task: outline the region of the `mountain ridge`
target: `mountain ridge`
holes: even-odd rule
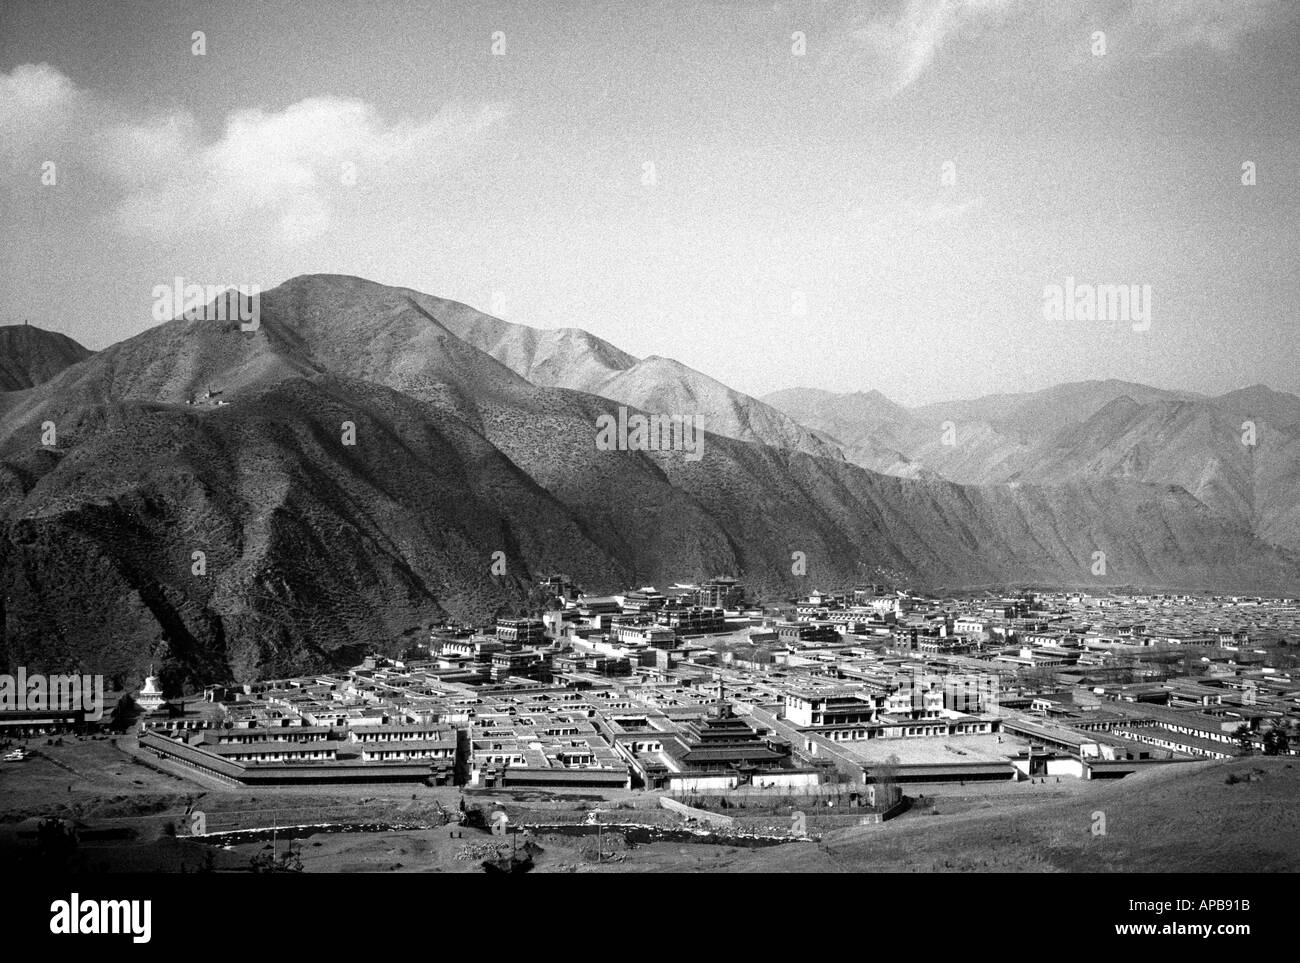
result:
[[[68,367],[83,361],[94,353],[66,335],[28,324],[0,326],[0,392],[25,390],[46,382]]]
[[[1300,398],[1259,385],[1216,396],[1156,388],[1113,379],[1059,385],[1041,391],[927,405],[884,416],[868,411],[845,417],[846,404],[858,393],[832,394],[775,393],[764,397],[796,419],[839,440],[851,461],[878,471],[910,477],[924,471],[964,484],[1000,484],[1016,481],[1049,484],[1069,478],[1108,477],[1182,486],[1224,517],[1243,524],[1268,541],[1291,550],[1300,549],[1300,421]]]
[[[355,278],[329,275],[296,278],[262,295],[260,329],[242,333],[237,322],[173,319],[119,343],[27,391],[0,394],[0,618],[7,664],[79,666],[135,678],[154,660],[181,683],[271,677],[345,664],[362,649],[418,637],[435,621],[518,611],[536,575],[563,570],[593,592],[732,572],[760,596],[787,597],[814,586],[886,580],[949,588],[1021,584],[1294,592],[1296,559],[1216,514],[1181,488],[1117,479],[965,486],[934,476],[900,478],[790,447],[732,438],[706,428],[699,462],[672,451],[603,451],[594,445],[596,420],[620,402],[573,388],[536,385],[455,332],[459,323],[434,299]],[[57,444],[43,445],[41,425],[57,425]],[[1105,575],[1092,575],[1096,551],[1106,553]],[[806,574],[795,574],[795,552],[806,559]]]

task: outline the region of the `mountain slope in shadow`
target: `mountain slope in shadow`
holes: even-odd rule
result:
[[[278,676],[348,663],[364,648],[410,641],[441,617],[479,618],[520,607],[536,574],[563,571],[594,592],[734,572],[757,594],[771,597],[888,575],[921,587],[982,587],[1017,583],[1294,592],[1296,561],[1178,488],[1117,479],[981,486],[880,475],[836,458],[708,433],[698,462],[677,451],[603,451],[595,445],[597,418],[618,408],[612,399],[570,388],[538,385],[461,337],[433,300],[350,277],[297,277],[262,296],[260,328],[242,333],[237,323],[173,320],[111,347],[28,391],[0,394],[0,593],[6,662],[137,676],[154,660],[187,682]],[[42,424],[57,426],[57,444],[42,445]],[[792,574],[793,552],[807,557],[807,575]],[[1092,575],[1096,551],[1106,554],[1106,575]]]

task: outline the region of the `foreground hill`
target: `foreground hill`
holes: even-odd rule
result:
[[[617,405],[581,390],[538,386],[459,336],[432,300],[354,278],[317,276],[296,279],[262,295],[260,329],[246,334],[234,323],[176,319],[111,347],[30,391],[0,395],[0,608],[7,664],[74,666],[136,678],[155,660],[178,681],[279,676],[352,661],[361,648],[414,637],[443,615],[471,618],[517,609],[537,573],[563,570],[594,592],[731,571],[770,597],[863,579],[883,571],[923,586],[970,587],[1023,583],[1294,592],[1296,562],[1179,489],[1105,478],[1085,483],[968,487],[937,479],[906,479],[877,474],[840,460],[708,433],[698,462],[675,452],[597,450],[596,419]],[[41,424],[57,425],[57,446],[41,445]],[[793,552],[807,556],[807,576],[792,575]],[[185,403],[212,390],[223,405]],[[1092,575],[1097,551],[1106,553],[1106,574]],[[497,552],[507,561],[507,575],[492,574]]]
[[[1257,758],[1153,767],[1118,781],[1061,782],[1061,798],[1044,799],[1030,787],[1005,786],[987,797],[949,785],[924,790],[938,813],[923,805],[888,823],[834,832],[818,845],[799,844],[747,851],[718,862],[711,870],[730,872],[890,872],[1293,873],[1300,869],[1300,811],[1293,802],[1300,790],[1300,770],[1281,757]],[[1106,814],[1106,835],[1092,835],[1093,812]]]
[[[93,352],[64,335],[29,325],[0,326],[0,391],[12,391],[23,390],[45,382],[66,368],[91,356]]]

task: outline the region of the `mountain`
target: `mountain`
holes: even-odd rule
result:
[[[1246,419],[1262,418],[1280,428],[1300,428],[1300,399],[1294,395],[1276,391],[1263,385],[1255,385],[1218,396],[1212,400],[1215,407]]]
[[[93,353],[75,341],[59,333],[24,324],[18,325],[0,326],[0,391],[16,391],[31,388],[48,380],[66,368],[90,357]]]
[[[1036,392],[992,395],[974,399],[938,403],[910,409],[896,404],[878,391],[796,396],[777,391],[763,399],[815,430],[822,431],[841,441],[847,458],[865,467],[905,477],[931,475],[967,484],[1000,484],[1017,477],[1023,463],[1039,445],[1063,429],[1078,424],[1121,397],[1149,400],[1182,399],[1183,395],[1117,380],[1070,383]]]
[[[541,330],[495,318],[461,303],[411,292],[411,296],[439,317],[446,326],[465,342],[485,352],[532,383],[542,387],[563,387],[596,394],[600,385],[637,364],[638,359],[586,331],[575,328]]]
[[[867,430],[873,436],[883,435],[882,442],[897,440],[897,436],[916,427],[916,419],[908,410],[890,400],[878,391],[856,392],[838,395],[818,390],[794,389],[775,392],[765,396],[762,400],[803,423],[816,422],[819,429],[850,444],[857,444],[867,440]]]
[[[797,388],[770,393],[761,400],[807,426],[840,449],[849,461],[873,470],[902,477],[930,477],[935,473],[925,471],[900,451],[921,428],[910,413],[875,390],[838,395],[823,390]]]
[[[1221,409],[1217,402],[1182,401],[1141,404],[1127,397],[1117,400],[1081,424],[1061,430],[1021,463],[1015,478],[1040,483],[1052,483],[1101,475],[1158,484],[1177,484],[1221,516],[1249,528],[1266,541],[1300,549],[1300,431],[1277,428],[1262,419],[1256,420],[1254,444],[1244,444],[1240,416]]]
[[[651,356],[612,377],[594,390],[597,395],[647,411],[671,414],[691,413],[709,430],[734,439],[779,447],[837,460],[844,459],[839,449],[776,409],[739,392],[672,359]]]
[[[1011,477],[1004,464],[1013,462],[1027,451],[1011,429],[997,426],[995,419],[1009,415],[1023,399],[1011,400],[1011,396],[994,396],[974,402],[958,402],[941,408],[911,410],[895,403],[876,390],[842,394],[798,389],[768,393],[763,400],[839,443],[849,461],[872,470],[904,477],[934,477],[972,484],[997,484]]]
[[[778,392],[764,398],[808,426],[849,441],[844,450],[851,461],[877,470],[914,478],[920,470],[966,484],[1022,482],[1051,485],[1105,478],[1181,487],[1221,517],[1244,526],[1269,543],[1300,550],[1300,398],[1258,386],[1214,397],[1112,380],[1061,385],[1041,391],[935,404],[909,409],[876,399],[864,405],[862,393]],[[871,446],[886,446],[903,461],[877,457]],[[1243,443],[1247,420],[1254,426],[1255,443]]]
[[[349,663],[361,650],[421,637],[431,621],[519,610],[536,575],[561,570],[595,593],[731,572],[767,598],[883,576],[937,589],[1039,584],[1294,592],[1297,561],[1178,488],[1110,478],[980,487],[878,474],[839,459],[707,433],[699,461],[673,451],[606,451],[595,446],[597,419],[617,403],[593,393],[533,383],[457,333],[459,324],[436,300],[355,278],[308,275],[262,294],[260,328],[241,333],[238,323],[176,319],[112,346],[29,391],[0,394],[0,620],[6,664],[92,671],[136,681],[153,661],[172,684],[282,676]],[[42,445],[47,420],[57,427],[57,444]],[[796,551],[806,558],[806,576],[791,571]],[[1105,575],[1092,575],[1097,552],[1105,552]]]
[[[930,422],[951,420],[957,423],[984,423],[1022,442],[1032,442],[1050,436],[1064,427],[1084,421],[1116,400],[1125,397],[1140,403],[1187,400],[1201,397],[1190,393],[1170,391],[1115,379],[1062,384],[1033,392],[987,396],[969,401],[944,402],[923,406],[913,410],[916,416]]]
[[[837,446],[822,439],[784,413],[671,359],[654,356],[640,360],[581,329],[568,328],[547,332],[493,318],[459,303],[411,293],[467,343],[477,347],[536,385],[580,390],[652,413],[693,415],[710,431],[729,437],[838,459],[843,457]]]

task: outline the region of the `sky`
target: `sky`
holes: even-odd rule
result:
[[[638,356],[670,356],[751,395],[802,385],[840,392],[876,389],[906,405],[1110,377],[1214,394],[1257,383],[1300,393],[1300,177],[1300,4],[1279,0],[1097,0],[883,0],[879,2],[344,2],[0,2],[0,323],[32,322],[99,349],[152,326],[153,287],[178,277],[204,284],[273,286],[300,273],[343,273],[418,289],[533,327],[581,327]],[[1044,313],[1047,291],[1073,284],[1150,286],[1150,324]]]

